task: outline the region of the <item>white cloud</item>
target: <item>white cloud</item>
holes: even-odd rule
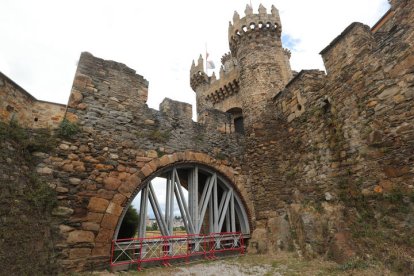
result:
[[[156,193],[157,199],[163,214],[165,214],[166,194],[166,179],[158,177],[156,177],[151,181],[155,192]],[[132,203],[136,210],[140,210],[140,203],[141,193],[139,193],[135,198]],[[174,197],[174,215],[180,215],[180,211],[176,200]],[[155,217],[154,213],[150,204],[148,204],[148,214],[150,218],[154,218]],[[186,200],[188,201],[188,194],[187,190],[183,188],[183,193]]]

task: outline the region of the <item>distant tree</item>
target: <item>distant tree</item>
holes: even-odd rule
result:
[[[155,222],[153,222],[152,227],[151,231],[152,230],[153,231],[157,231],[158,229],[158,224]]]
[[[137,230],[139,222],[139,215],[136,209],[131,205],[128,209],[123,219],[118,235],[118,239],[127,238],[133,238]]]

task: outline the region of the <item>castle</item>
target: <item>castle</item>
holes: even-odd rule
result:
[[[58,231],[54,248],[59,268],[68,271],[82,271],[107,267],[111,245],[127,208],[142,186],[162,169],[182,163],[201,164],[222,175],[232,186],[240,198],[248,216],[249,232],[249,253],[275,253],[281,250],[292,250],[305,257],[326,256],[339,262],[367,254],[392,266],[399,263],[404,271],[414,271],[414,239],[414,154],[414,1],[392,0],[390,10],[371,28],[361,23],[353,23],[320,52],[327,71],[309,70],[293,73],[289,64],[290,52],[283,48],[281,40],[282,25],[277,8],[260,6],[257,14],[248,5],[243,16],[235,13],[229,27],[230,53],[224,54],[219,77],[207,75],[203,68],[204,61],[201,57],[190,69],[190,85],[196,94],[198,122],[193,122],[191,105],[166,99],[160,105],[160,111],[147,108],[148,81],[126,65],[98,58],[89,53],[82,53],[67,106],[38,101],[6,76],[0,75],[0,121],[16,120],[20,125],[33,129],[42,128],[56,129],[63,118],[79,126],[81,131],[66,139],[59,138],[55,149],[50,152],[35,152],[35,172],[57,192],[58,205],[53,211]],[[10,162],[2,160],[3,181],[13,181]]]

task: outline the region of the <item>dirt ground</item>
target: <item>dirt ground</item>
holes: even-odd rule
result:
[[[339,275],[371,276],[399,275],[389,271],[385,267],[378,263],[374,263],[361,260],[354,260],[341,265],[333,262],[316,259],[308,261],[299,258],[292,254],[286,253],[281,253],[275,256],[261,255],[247,255],[212,261],[205,261],[166,268],[147,268],[140,272],[134,271],[112,273],[108,272],[95,272],[83,275],[111,276],[116,275],[156,275],[165,276],[169,275],[190,276],[212,276],[269,275],[282,276],[304,275],[308,276]]]

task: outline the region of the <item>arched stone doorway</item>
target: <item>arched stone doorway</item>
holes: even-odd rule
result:
[[[182,214],[186,214],[186,220],[188,224],[186,231],[192,237],[197,236],[191,250],[206,250],[202,243],[209,237],[210,248],[218,246],[224,242],[231,243],[230,250],[234,249],[240,251],[244,250],[243,240],[250,237],[251,224],[247,193],[241,183],[237,183],[237,172],[232,168],[224,164],[221,160],[217,160],[203,153],[187,151],[163,156],[159,158],[155,158],[128,179],[118,189],[125,198],[122,204],[122,209],[116,216],[117,221],[110,232],[106,229],[100,229],[113,235],[104,242],[108,245],[113,244],[110,251],[111,259],[111,265],[115,263],[113,257],[117,255],[113,248],[118,249],[121,254],[133,248],[138,248],[136,240],[119,246],[116,241],[120,225],[127,210],[133,200],[137,195],[141,196],[143,191],[147,191],[146,200],[153,201],[153,205],[149,202],[147,206],[157,206],[154,196],[155,192],[150,196],[150,183],[155,178],[160,177],[171,183],[171,192],[175,197],[179,196],[183,198],[179,190],[186,190],[197,195],[198,204],[186,202],[187,206],[182,205]],[[165,214],[165,210],[161,210],[160,215],[163,219],[158,221],[165,225],[163,234],[171,234],[167,228],[168,224]],[[197,211],[199,215],[198,224],[194,223],[191,227],[191,222],[195,222],[192,215]],[[217,231],[228,231],[225,237],[219,236],[224,233],[213,233]],[[168,244],[169,252],[176,248]],[[210,243],[210,238],[217,238],[216,242]],[[142,231],[138,235],[145,236]],[[146,250],[148,246],[140,246]],[[171,242],[164,239],[164,243]],[[194,185],[198,182],[197,189]],[[158,246],[157,251],[162,251]],[[132,263],[137,263],[135,258]],[[141,229],[145,226],[141,223]],[[183,250],[181,245],[179,252]],[[188,195],[188,199],[193,198]],[[237,235],[232,234],[228,233],[237,233]],[[190,241],[187,241],[186,247]]]
[[[222,185],[220,179],[232,188],[237,200],[244,209],[244,213],[248,219],[246,224],[245,233],[249,234],[251,227],[251,221],[252,206],[249,195],[245,188],[245,184],[239,175],[239,171],[227,165],[225,160],[217,160],[204,153],[188,151],[164,155],[158,158],[154,158],[133,174],[131,169],[125,178],[123,175],[121,180],[117,180],[108,173],[108,177],[103,180],[107,188],[111,188],[115,192],[112,199],[105,199],[98,197],[93,197],[89,200],[85,217],[82,223],[85,227],[93,227],[97,233],[95,236],[92,231],[86,230],[75,230],[70,232],[66,240],[70,244],[90,246],[87,248],[78,248],[72,249],[76,253],[82,249],[82,257],[87,259],[87,262],[93,262],[95,266],[100,265],[102,261],[106,262],[111,256],[111,248],[112,242],[117,236],[116,232],[122,220],[123,215],[136,194],[152,179],[161,172],[175,166],[190,164],[196,164],[203,168],[200,170],[210,172],[212,171],[217,173],[220,185]],[[121,174],[117,176],[121,179]],[[226,225],[225,218],[223,224]]]
[[[167,166],[157,171],[144,181],[129,199],[120,218],[113,238],[118,239],[118,234],[124,217],[133,200],[138,197],[139,201],[138,211],[139,215],[139,224],[136,230],[136,236],[142,238],[146,237],[146,231],[149,214],[153,217],[162,236],[173,236],[174,220],[178,215],[183,224],[186,234],[202,234],[228,232],[241,232],[247,238],[250,233],[250,229],[248,217],[245,207],[237,191],[232,183],[217,170],[208,166],[194,162],[188,162]],[[155,179],[159,181],[164,179],[164,185],[158,185],[158,192],[152,183]],[[160,205],[160,196],[166,199]]]

